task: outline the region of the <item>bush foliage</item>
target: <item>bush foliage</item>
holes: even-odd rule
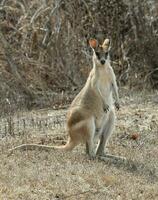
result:
[[[39,95],[53,92],[70,91],[81,88],[85,81],[91,68],[91,51],[88,45],[88,39],[94,37],[101,41],[106,37],[110,38],[112,42],[111,59],[115,71],[120,85],[127,85],[140,88],[144,87],[149,87],[158,88],[158,22],[158,4],[156,1],[136,0],[132,1],[124,0],[108,0],[104,1],[94,0],[28,0],[0,0],[0,38],[1,42],[0,49],[0,77],[1,97],[6,98],[10,98],[25,94],[28,97],[32,99]]]

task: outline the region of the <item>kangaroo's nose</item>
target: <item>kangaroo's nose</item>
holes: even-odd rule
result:
[[[105,60],[101,59],[103,60],[100,61],[103,66],[105,64]]]

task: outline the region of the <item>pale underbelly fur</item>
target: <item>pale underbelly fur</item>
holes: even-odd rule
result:
[[[103,91],[102,88],[100,90],[104,99],[104,101],[109,107],[109,111],[107,112],[103,112],[101,116],[96,118],[95,123],[96,121],[96,136],[99,136],[101,131],[103,127],[106,123],[109,117],[109,114],[112,110],[114,113],[114,107],[113,103],[114,105],[113,101],[112,92],[110,91],[110,87],[108,88],[105,89],[105,87]]]

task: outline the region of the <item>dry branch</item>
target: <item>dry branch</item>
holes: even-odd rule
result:
[[[157,69],[158,67],[157,56],[158,39],[157,35],[158,31],[158,16],[156,12],[156,4],[153,4],[152,11],[147,1],[135,0],[131,2],[122,0],[119,1],[115,0],[99,1],[81,0],[77,1],[69,0],[70,1],[56,0],[52,1],[34,0],[30,1],[22,0],[17,0],[8,1],[2,0],[0,3],[0,18],[1,36],[0,40],[3,47],[1,51],[5,53],[5,57],[8,63],[4,68],[9,67],[10,71],[13,75],[11,80],[6,79],[6,83],[11,82],[14,84],[8,86],[12,88],[14,95],[18,90],[21,95],[21,87],[29,97],[33,90],[35,94],[43,93],[44,96],[47,92],[59,92],[68,90],[72,92],[75,87],[79,89],[86,80],[88,74],[91,68],[91,61],[90,57],[91,51],[87,44],[88,38],[95,37],[101,41],[106,37],[110,37],[112,41],[111,58],[115,72],[120,81],[120,85],[127,84],[131,86],[143,86],[150,85],[154,87],[158,87],[158,80],[157,82],[158,73]],[[3,64],[3,53],[0,53]],[[16,52],[12,51],[16,48]],[[145,80],[146,84],[144,84],[144,76]],[[32,89],[28,89],[30,85]],[[10,42],[6,41],[7,38]]]
[[[13,74],[20,85],[23,89],[24,91],[30,98],[32,100],[34,95],[33,95],[32,91],[28,88],[23,80],[20,75],[18,71],[17,66],[14,61],[12,57],[12,51],[2,32],[0,29],[0,39],[2,46],[3,47],[5,56],[8,63],[8,65],[10,68],[11,73]]]

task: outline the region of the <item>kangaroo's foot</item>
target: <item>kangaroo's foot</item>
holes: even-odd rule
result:
[[[105,153],[103,154],[104,153],[98,155],[98,157],[99,159],[107,161],[113,159],[111,160],[120,161],[126,161],[126,158],[121,156],[111,155],[113,154],[107,154]]]

